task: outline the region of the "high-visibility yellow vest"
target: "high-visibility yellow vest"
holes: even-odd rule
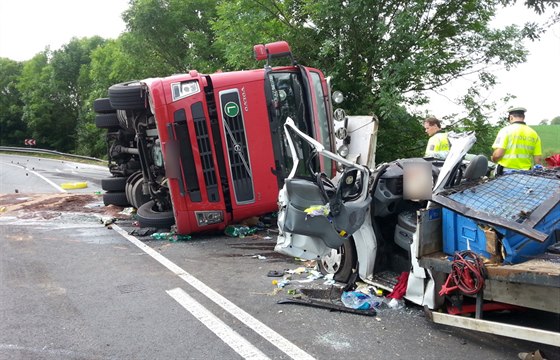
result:
[[[433,156],[438,153],[445,153],[449,152],[450,146],[448,138],[447,133],[442,132],[438,132],[429,138],[425,153],[425,156]]]
[[[500,130],[492,146],[493,149],[501,148],[505,150],[504,156],[497,163],[506,168],[523,170],[527,170],[531,169],[533,161],[533,157],[542,155],[541,142],[540,138],[537,133],[523,122],[515,122]]]

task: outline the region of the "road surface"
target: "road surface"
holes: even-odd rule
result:
[[[101,179],[107,177],[111,176],[106,166],[95,165],[36,157],[21,155],[10,155],[0,153],[0,193],[31,193],[68,192],[60,186],[66,183],[87,182],[87,188],[68,190],[73,193],[93,193],[97,191],[101,191]]]
[[[51,194],[15,195],[10,189],[13,184],[0,185],[9,192],[0,198],[0,265],[0,359],[312,359],[513,359],[517,358],[518,352],[542,349],[550,359],[560,359],[558,348],[502,337],[436,325],[427,321],[421,308],[410,304],[401,310],[382,309],[376,318],[295,305],[281,305],[276,302],[288,296],[288,289],[298,292],[301,288],[332,289],[321,279],[305,282],[311,268],[299,275],[293,273],[291,281],[284,289],[278,289],[267,275],[271,271],[294,270],[311,265],[273,252],[275,241],[273,228],[245,238],[231,238],[219,234],[194,237],[188,241],[173,242],[129,235],[135,228],[134,220],[118,213],[119,208],[102,206],[101,196],[89,191],[81,194],[61,193],[52,185],[40,188]],[[56,184],[69,179],[51,168],[37,167],[35,171]],[[531,313],[525,321],[547,322],[558,329],[558,319],[551,319],[542,313]],[[122,217],[106,227],[100,220],[109,217]],[[96,184],[96,179],[82,178],[77,174],[74,179]],[[55,164],[54,168],[71,169],[72,165]]]

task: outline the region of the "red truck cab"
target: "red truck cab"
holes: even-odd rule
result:
[[[290,116],[302,131],[317,139],[328,149],[334,148],[332,109],[329,86],[321,71],[296,64],[286,41],[255,46],[256,59],[268,61],[264,69],[218,73],[206,75],[193,70],[188,73],[115,85],[109,89],[109,98],[113,108],[126,111],[127,123],[133,123],[135,138],[131,158],[139,162],[142,175],[134,182],[142,182],[143,198],[147,200],[137,208],[140,223],[147,226],[175,224],[177,234],[222,230],[228,225],[250,217],[276,211],[278,192],[292,164],[283,129],[284,122]],[[137,99],[137,106],[128,106],[124,93],[131,93],[136,89],[144,103]],[[291,58],[291,65],[271,68],[270,61],[281,57]],[[333,163],[317,163],[326,174],[335,175],[335,167]],[[134,202],[138,192],[125,189]]]

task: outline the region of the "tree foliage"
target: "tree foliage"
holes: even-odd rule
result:
[[[2,107],[11,110],[0,114],[1,142],[20,142],[25,128],[44,147],[98,156],[104,153],[103,131],[94,127],[93,99],[107,96],[107,88],[113,84],[129,80],[163,76],[195,69],[201,72],[225,71],[261,67],[251,58],[253,44],[288,40],[299,63],[321,69],[331,77],[335,89],[343,91],[347,99],[343,105],[350,114],[375,114],[380,120],[378,159],[384,161],[407,156],[421,156],[427,139],[421,127],[422,115],[410,112],[411,106],[426,103],[428,91],[441,89],[455,79],[474,74],[479,78],[460,100],[469,114],[461,119],[449,117],[450,130],[476,130],[479,138],[476,151],[488,153],[498,127],[490,125],[486,115],[496,105],[480,102],[481,90],[492,87],[496,81],[491,71],[492,64],[510,68],[525,60],[526,53],[521,44],[523,38],[538,39],[543,29],[534,24],[514,25],[499,29],[491,28],[490,22],[500,7],[514,5],[518,0],[388,0],[376,1],[354,0],[130,0],[130,7],[123,15],[128,30],[117,39],[108,41],[97,37],[72,40],[60,49],[52,51],[48,48],[23,64],[0,61],[1,83],[10,96],[3,96]],[[556,5],[543,0],[525,0],[525,5],[539,13]],[[3,129],[11,129],[8,137]]]
[[[520,44],[524,34],[521,28],[514,26],[498,29],[490,28],[490,22],[500,2],[475,0],[453,1],[422,0],[418,1],[387,0],[383,1],[295,0],[279,2],[271,0],[238,0],[220,3],[218,13],[219,19],[213,24],[217,34],[217,45],[222,47],[231,66],[236,67],[248,64],[240,59],[246,58],[251,44],[280,39],[288,40],[297,58],[304,64],[311,64],[322,69],[334,78],[335,87],[345,93],[348,99],[346,105],[350,113],[374,113],[380,118],[380,138],[388,144],[403,133],[391,130],[390,122],[401,117],[402,106],[426,103],[426,91],[439,88],[453,80],[472,73],[479,73],[479,87],[493,86],[495,79],[486,69],[493,64],[499,64],[508,68],[525,60],[526,52]],[[473,105],[477,102],[475,89],[468,96]],[[412,136],[425,139],[420,126]],[[398,154],[401,148],[394,148],[393,153]],[[251,30],[256,28],[263,28],[259,33]],[[471,115],[476,115],[475,106]]]
[[[74,38],[60,49],[54,51],[46,50],[25,63],[18,86],[23,104],[23,119],[31,131],[39,146],[72,153],[76,148],[76,135],[78,127],[86,121],[88,108],[85,104],[91,88],[91,82],[89,74],[90,55],[92,51],[103,44],[104,40],[98,37],[80,39]]]
[[[128,53],[144,64],[159,65],[160,71],[149,76],[164,76],[174,72],[185,72],[192,69],[196,69],[201,72],[212,71],[221,67],[221,58],[219,52],[212,45],[214,41],[214,33],[211,29],[210,24],[215,15],[217,0],[131,0],[130,7],[123,16],[130,34],[127,38]]]
[[[0,58],[0,109],[3,109],[0,113],[0,145],[5,146],[19,146],[23,145],[23,139],[28,136],[26,124],[22,121],[23,109],[23,103],[17,85],[24,64],[5,58]]]

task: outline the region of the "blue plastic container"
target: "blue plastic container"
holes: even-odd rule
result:
[[[545,252],[547,247],[555,243],[556,239],[554,231],[560,229],[560,205],[558,205],[534,227],[536,229],[550,236],[543,242],[538,242],[513,231],[496,226],[492,226],[502,237],[501,242],[503,249],[504,263],[514,264],[523,262]],[[493,256],[487,250],[486,238],[485,233],[481,226],[488,225],[483,222],[473,220],[451,210],[443,208],[443,252],[449,255],[453,255],[457,251],[466,250],[470,249],[476,253],[485,257],[490,258]]]

